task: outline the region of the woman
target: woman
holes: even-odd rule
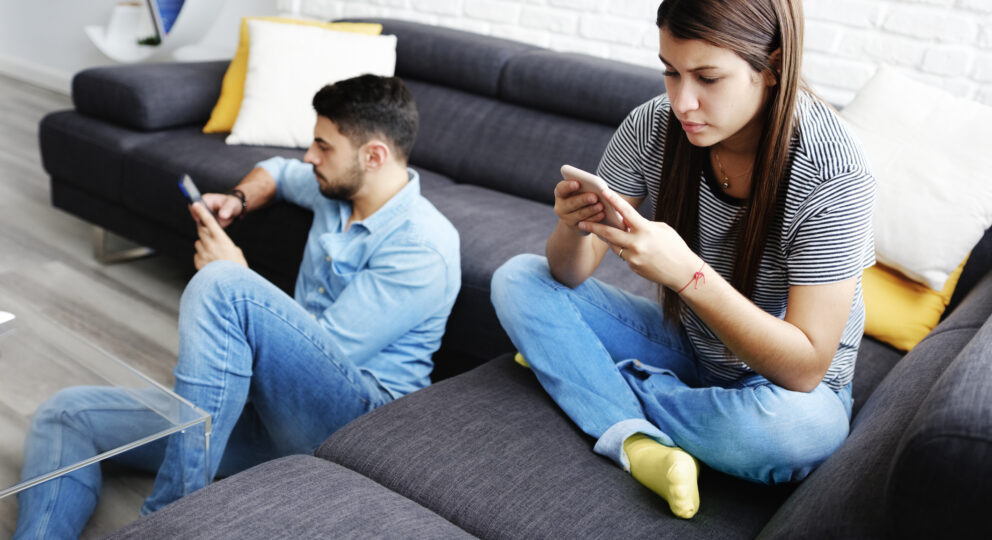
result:
[[[578,182],[566,179],[555,187],[555,211],[560,221],[547,243],[547,259],[527,254],[510,259],[493,276],[492,297],[500,321],[551,397],[582,430],[598,440],[593,450],[610,458],[667,501],[675,516],[691,518],[699,508],[697,459],[714,469],[756,482],[775,483],[801,480],[841,445],[849,430],[854,363],[865,320],[860,281],[862,270],[874,263],[871,217],[875,185],[862,151],[830,108],[813,96],[800,80],[803,16],[800,0],[664,0],[657,16],[667,92],[635,109],[615,133],[596,172],[611,186],[602,196],[578,192]],[[589,278],[608,251],[624,260],[634,272],[660,285],[661,305]],[[606,203],[616,208],[624,218],[627,231],[601,224]],[[654,222],[641,217],[635,210],[647,197],[656,202]]]

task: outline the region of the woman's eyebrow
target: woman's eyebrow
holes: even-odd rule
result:
[[[687,71],[691,72],[695,72],[702,71],[710,69],[718,69],[718,66],[707,65],[702,66],[698,66]],[[665,59],[660,53],[658,56],[661,61],[666,65],[671,66],[672,64]]]

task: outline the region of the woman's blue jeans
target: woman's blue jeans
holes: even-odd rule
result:
[[[788,391],[755,374],[731,383],[718,382],[697,366],[689,339],[682,328],[665,323],[660,304],[625,292],[591,278],[572,290],[552,278],[546,258],[533,255],[518,255],[496,270],[492,282],[492,298],[499,320],[550,396],[583,431],[597,440],[593,449],[629,470],[622,442],[635,433],[645,434],[668,446],[679,446],[713,469],[755,482],[776,483],[802,480],[840,446],[848,435],[852,402],[850,385],[837,393],[822,383],[810,393]]]
[[[157,473],[153,491],[140,510],[145,515],[204,486],[216,474],[226,475],[283,455],[312,452],[326,437],[353,419],[392,399],[376,380],[347,359],[335,357],[327,334],[314,318],[285,293],[255,273],[234,263],[214,262],[196,274],[182,295],[179,319],[179,352],[175,375],[175,391],[211,415],[210,469],[205,471],[202,440],[177,434],[117,456],[117,462]],[[134,391],[104,387],[75,387],[59,392],[36,411],[26,444],[22,478],[31,478],[134,440],[134,431],[148,432],[148,425],[165,421],[132,397]],[[20,493],[16,538],[77,538],[95,507],[101,484],[100,468],[94,464]]]

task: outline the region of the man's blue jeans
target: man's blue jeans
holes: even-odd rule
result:
[[[551,397],[583,431],[597,440],[594,450],[629,469],[622,441],[636,433],[643,433],[668,446],[679,446],[714,469],[755,482],[775,483],[801,480],[841,445],[848,434],[852,402],[850,385],[836,393],[822,383],[810,393],[794,392],[780,387],[755,374],[729,384],[718,382],[697,366],[689,339],[681,327],[665,324],[660,304],[625,292],[591,278],[572,290],[552,278],[546,258],[533,255],[515,256],[496,271],[492,281],[492,300],[500,321]]]
[[[213,262],[196,274],[182,295],[179,320],[179,354],[175,374],[175,391],[212,416],[209,470],[203,470],[203,441],[176,435],[122,454],[117,460],[128,465],[158,472],[152,492],[140,510],[144,515],[200,488],[219,472],[223,476],[282,455],[312,452],[326,437],[353,419],[392,399],[371,375],[366,374],[346,358],[335,358],[322,326],[293,299],[254,272],[233,263]],[[129,441],[129,429],[162,420],[118,388],[75,387],[58,393],[36,412],[26,444],[23,478],[31,478]],[[90,466],[19,493],[17,538],[77,538],[96,505],[101,480],[99,466]]]

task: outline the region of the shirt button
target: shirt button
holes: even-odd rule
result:
[[[320,294],[324,294],[325,293],[325,289],[323,287],[321,287],[317,289]]]
[[[331,262],[331,258],[330,256],[326,256],[325,259],[326,262]]]

